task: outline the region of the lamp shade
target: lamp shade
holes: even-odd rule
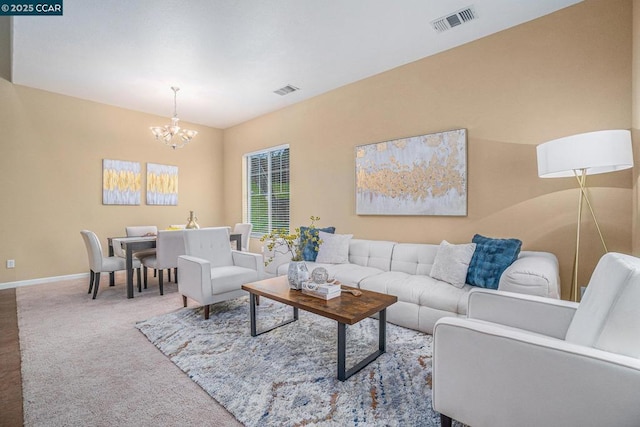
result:
[[[605,130],[574,135],[549,141],[537,146],[538,176],[544,178],[573,177],[576,171],[585,170],[587,175],[591,175],[622,170],[633,167],[633,156],[630,130]]]

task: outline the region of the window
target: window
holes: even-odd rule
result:
[[[290,206],[289,195],[289,183],[290,178],[289,167],[289,146],[285,145],[245,155],[246,163],[246,195],[244,215],[246,221],[253,224],[253,230],[252,235],[259,236],[268,233],[274,229],[284,229],[289,230],[289,210]]]

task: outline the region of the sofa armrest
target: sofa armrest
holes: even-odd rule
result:
[[[243,252],[232,250],[232,257],[234,265],[258,271],[258,280],[262,280],[264,277],[264,264],[262,255],[248,252]]]
[[[509,292],[479,289],[473,289],[469,295],[467,317],[521,329],[560,339],[564,339],[568,328],[578,307],[578,303],[548,298]]]
[[[523,251],[517,260],[512,263],[503,273],[500,279],[498,289],[504,291],[555,298],[560,298],[559,264],[556,256],[550,253],[546,252]]]
[[[435,410],[466,424],[481,427],[562,425],[566,427],[610,425],[633,426],[640,420],[640,407],[637,403],[637,392],[640,388],[640,360],[513,329],[494,324],[459,318],[443,318],[437,322],[434,329],[433,366],[433,406]]]
[[[212,296],[211,281],[211,265],[209,261],[197,257],[186,255],[182,255],[178,257],[178,266],[180,277],[178,284],[178,289],[180,294],[201,302],[209,300]]]

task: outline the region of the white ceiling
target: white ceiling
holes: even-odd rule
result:
[[[179,0],[64,0],[64,16],[21,16],[12,18],[12,81],[18,84],[134,110],[170,117],[173,112],[173,86],[178,86],[178,114],[182,120],[220,128],[226,128],[350,83],[417,60],[559,10],[582,0]],[[479,18],[438,34],[429,23],[434,20],[472,5]],[[272,93],[288,83],[302,89],[285,97]]]

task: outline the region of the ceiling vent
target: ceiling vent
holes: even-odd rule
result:
[[[287,85],[273,92],[275,93],[282,96],[289,94],[296,91],[300,90],[300,89],[294,86],[290,85]]]
[[[477,14],[472,6],[469,6],[454,13],[437,19],[431,22],[432,26],[436,32],[441,33],[450,29],[468,22],[477,18]]]

